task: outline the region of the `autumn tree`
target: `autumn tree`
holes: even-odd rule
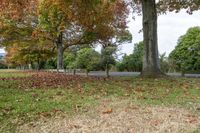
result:
[[[105,34],[104,37],[108,35],[114,31],[107,29],[105,33],[102,26],[111,24],[119,14],[123,14],[126,8],[126,4],[122,0],[110,1],[99,0],[95,1],[87,0],[86,1],[80,0],[74,1],[52,0],[50,1],[43,1],[41,5],[40,15],[39,20],[40,18],[40,24],[41,28],[45,30],[46,34],[44,35],[48,36],[48,39],[51,39],[54,44],[57,48],[58,54],[58,61],[57,65],[58,69],[63,69],[63,54],[65,50],[72,45],[89,44],[93,43],[98,38],[103,37],[96,34],[102,31],[102,35]],[[122,26],[122,23],[118,23],[120,25],[112,25],[117,27]],[[121,17],[121,22],[124,18]]]
[[[22,21],[15,20],[9,19],[4,19],[4,21],[0,21],[4,24],[0,30],[1,41],[1,45],[6,48],[7,54],[7,59],[6,57],[7,62],[12,62],[8,64],[19,65],[25,65],[30,64],[37,63],[38,69],[40,68],[41,61],[43,61],[53,55],[52,51],[51,50],[51,42],[47,41],[45,41],[41,42],[41,41],[33,37],[33,33],[38,23],[37,18],[38,17],[34,15],[36,14],[30,14],[22,19],[24,20]]]
[[[53,56],[51,49],[46,45],[45,46],[41,45],[37,45],[34,43],[28,42],[18,42],[14,43],[8,47],[6,47],[7,54],[6,55],[6,62],[11,66],[16,66],[25,67],[25,66],[29,68],[40,70],[42,68],[41,64],[51,57]]]
[[[57,50],[57,69],[64,69],[64,63],[63,59],[64,55],[64,51],[69,47],[74,45],[86,43],[84,42],[83,41],[83,37],[84,39],[86,33],[79,23],[77,12],[74,6],[75,6],[73,2],[69,1],[65,1],[61,0],[62,1],[56,0],[53,0],[49,1],[45,1],[41,2],[41,4],[39,16],[39,24],[38,29],[37,29],[35,34],[37,34],[38,38],[41,38],[52,41],[52,43]]]
[[[128,30],[127,27],[127,18],[129,14],[128,4],[130,4],[122,0],[117,0],[119,1],[115,1],[115,3],[111,4],[109,10],[102,9],[102,18],[97,21],[96,28],[95,26],[94,31],[96,35],[96,41],[101,47],[101,62],[102,66],[106,73],[107,77],[109,77],[109,71],[111,67],[111,66],[115,64],[115,57],[116,53],[118,50],[118,46],[128,42],[131,42],[132,40],[132,36]]]
[[[3,19],[7,19],[19,21],[23,21],[23,19],[27,17],[29,13],[33,14],[37,14],[37,10],[39,2],[38,0],[0,0],[0,25],[2,24],[1,21]]]
[[[30,25],[26,24],[20,24],[12,23],[14,24],[10,24],[2,29],[2,32],[0,29],[0,34],[2,38],[2,40],[1,44],[5,49],[7,51],[6,58],[7,63],[11,65],[18,66],[22,66],[36,63],[38,67],[37,66],[38,70],[40,67],[39,67],[42,61],[46,61],[45,60],[53,55],[51,44],[50,42],[39,42],[39,40],[34,40],[36,39],[32,38],[32,33],[34,29],[35,28]]]

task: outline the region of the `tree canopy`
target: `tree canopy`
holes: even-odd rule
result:
[[[123,71],[133,71],[140,72],[142,71],[142,67],[143,55],[144,44],[143,42],[139,42],[139,43],[134,44],[134,49],[132,54],[128,55],[124,55],[122,61],[117,64],[117,66],[118,70]]]
[[[8,52],[14,51],[13,54],[20,51],[15,49],[23,49],[25,44],[31,48],[33,44],[38,45],[38,49],[42,46],[57,50],[57,65],[58,69],[64,68],[64,53],[67,48],[74,45],[89,44],[89,45],[100,44],[105,48],[115,44],[117,46],[132,39],[131,35],[127,30],[127,18],[129,14],[129,5],[132,4],[133,12],[142,13],[143,17],[143,28],[144,46],[142,75],[147,76],[162,75],[160,68],[157,35],[157,17],[159,13],[165,13],[169,11],[174,11],[178,12],[182,9],[184,9],[190,14],[197,10],[200,8],[200,4],[199,0],[157,0],[132,0],[131,2],[124,0],[75,0],[47,0],[49,1],[41,0],[0,0],[0,32],[1,36],[0,40],[4,47],[7,47]],[[16,50],[11,50],[11,46]],[[15,48],[17,47],[23,47],[21,48]]]
[[[0,13],[1,22],[0,26],[2,27],[0,31],[1,37],[1,44],[10,52],[12,51],[10,47],[14,45],[20,49],[24,49],[22,42],[27,44],[27,47],[31,47],[32,44],[38,45],[43,44],[44,47],[48,46],[50,51],[51,50],[57,49],[57,69],[64,69],[64,51],[68,48],[74,45],[79,45],[84,44],[93,45],[97,43],[101,40],[105,42],[108,42],[114,38],[117,40],[116,43],[121,43],[129,38],[130,35],[126,28],[127,28],[127,19],[129,12],[128,3],[123,0],[106,1],[104,0],[78,0],[74,1],[56,0],[41,1],[33,0],[22,1],[14,0],[5,1],[3,0],[1,4],[1,15]],[[9,6],[11,12],[4,10],[5,6]],[[17,54],[20,50],[16,50],[11,54]],[[35,52],[29,52],[30,54]]]
[[[175,61],[178,66],[179,71],[185,72],[186,71],[199,71],[200,69],[200,27],[193,27],[188,30],[187,33],[179,38],[178,43],[175,49],[170,54],[170,59]]]

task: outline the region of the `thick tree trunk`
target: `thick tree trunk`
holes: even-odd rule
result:
[[[162,75],[163,75],[160,69],[159,58],[158,50],[157,33],[157,15],[156,4],[155,0],[142,0],[142,4],[143,20],[143,30],[144,44],[144,48],[143,65],[142,76],[151,77],[156,77]]]
[[[60,33],[59,38],[58,36],[56,44],[57,46],[57,70],[59,73],[59,70],[64,69],[64,63],[63,58],[64,54],[64,50],[62,38],[62,33]]]

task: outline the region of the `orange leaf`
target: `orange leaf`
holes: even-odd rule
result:
[[[113,112],[114,111],[110,108],[111,109],[108,109],[102,112],[104,114],[109,114]]]

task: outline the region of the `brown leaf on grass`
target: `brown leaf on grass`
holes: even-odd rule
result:
[[[14,107],[10,106],[9,107],[3,108],[2,112],[4,112],[2,113],[6,115],[9,114],[13,109],[14,111]]]
[[[112,108],[108,109],[102,112],[104,114],[110,114],[114,111],[111,109]]]
[[[82,106],[80,105],[75,105],[74,108],[75,111],[77,112],[81,110]]]
[[[64,94],[60,91],[55,94],[58,96],[63,96]]]
[[[197,119],[195,118],[188,118],[188,119],[184,121],[187,123],[193,124],[197,122]]]
[[[38,97],[39,95],[37,93],[33,93],[32,96],[34,98]]]
[[[60,109],[53,109],[52,111],[54,114],[59,113],[64,113],[64,111]]]
[[[69,88],[74,87],[78,88],[81,93],[83,93],[82,83],[93,82],[93,81],[99,79],[97,80],[102,80],[101,78],[97,77],[84,77],[76,75],[74,76],[70,75],[66,75],[62,73],[56,73],[38,72],[32,72],[31,76],[25,77],[19,78],[21,77],[13,78],[9,78],[1,79],[0,77],[0,80],[17,80],[19,81],[18,88],[21,89],[26,89],[37,88],[42,89],[59,88],[64,88],[62,87]]]
[[[199,111],[200,111],[200,107],[197,107],[196,110]]]
[[[184,121],[191,124],[193,124],[197,122],[197,117],[196,116],[191,114],[187,114],[186,117],[188,118]]]
[[[156,96],[152,96],[151,99],[154,100],[160,100],[160,97]]]
[[[102,97],[98,95],[93,97],[95,97],[95,99],[100,99]]]
[[[126,93],[123,95],[126,97],[130,96],[130,94]]]
[[[136,88],[135,91],[138,92],[145,92],[145,90],[141,88]]]
[[[52,113],[46,112],[41,112],[37,114],[41,117],[45,117],[45,118],[53,116],[50,114]]]
[[[154,119],[156,120],[152,120],[150,123],[151,126],[157,126],[163,123],[163,121],[159,119]]]
[[[125,108],[125,111],[128,112],[130,110],[138,110],[140,108],[137,106],[129,106]]]
[[[147,97],[143,96],[139,96],[138,99],[144,100],[149,99]]]

